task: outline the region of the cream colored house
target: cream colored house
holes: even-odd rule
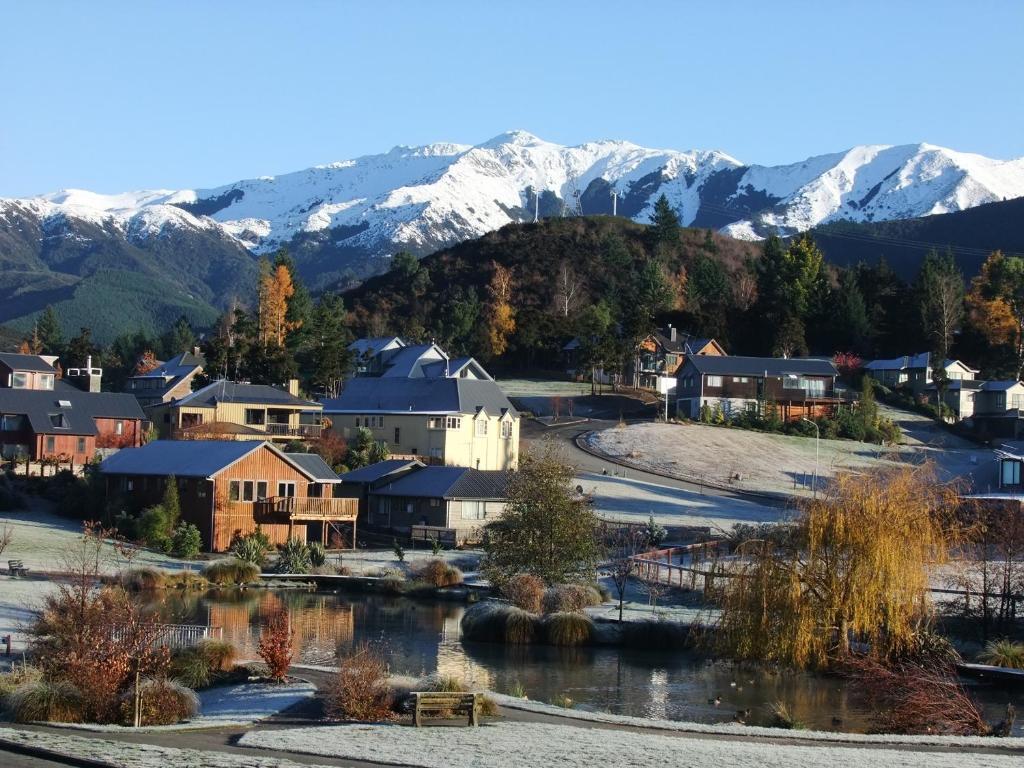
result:
[[[212,383],[182,398],[146,408],[146,412],[162,438],[179,439],[227,439],[250,440],[257,438],[284,442],[319,438],[322,429],[321,404],[300,398],[297,380],[291,380],[287,389],[263,385],[244,384],[221,380]]]
[[[333,432],[346,439],[353,439],[361,426],[370,429],[377,440],[387,444],[392,456],[416,458],[427,463],[487,470],[515,469],[518,465],[520,416],[494,380],[461,375],[473,368],[467,365],[453,366],[449,360],[448,376],[408,378],[397,377],[357,378],[348,382],[340,397],[323,401],[323,412]]]

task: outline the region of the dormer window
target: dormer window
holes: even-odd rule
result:
[[[30,380],[29,374],[26,372],[13,372],[11,379],[11,384],[12,388],[23,389],[28,389]]]
[[[65,415],[61,413],[50,414],[49,419],[52,427],[64,429],[69,428],[69,424]]]
[[[38,377],[38,388],[42,390],[53,390],[55,377],[54,374],[40,374]]]

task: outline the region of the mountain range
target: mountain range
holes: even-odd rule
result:
[[[868,145],[781,166],[747,165],[722,152],[648,149],[625,141],[597,141],[568,148],[516,130],[475,146],[445,143],[408,147],[276,176],[263,176],[209,189],[149,190],[113,195],[70,189],[30,198],[0,200],[0,323],[22,326],[47,303],[54,304],[68,329],[89,323],[100,338],[124,323],[124,315],[138,318],[133,327],[157,328],[183,312],[202,324],[234,299],[251,297],[257,257],[287,245],[303,278],[315,289],[354,282],[386,269],[391,254],[403,249],[422,255],[477,237],[510,223],[569,214],[616,214],[642,222],[649,220],[655,202],[663,193],[686,226],[713,228],[738,239],[753,240],[772,232],[787,234],[835,222],[883,222],[965,210],[984,204],[1024,196],[1024,158],[1004,161],[928,145]],[[107,330],[103,312],[112,313]]]

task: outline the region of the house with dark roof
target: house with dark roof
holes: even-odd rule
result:
[[[185,352],[157,365],[153,370],[131,376],[126,382],[124,391],[134,395],[142,407],[146,407],[179,399],[191,394],[193,379],[203,371],[204,360],[195,352]]]
[[[971,390],[974,396],[972,413],[961,416],[979,437],[1020,439],[1024,434],[1024,382],[1013,380],[999,380],[1001,381],[961,382],[962,385],[979,385]],[[949,387],[954,390],[956,382],[950,382]],[[950,395],[947,391],[947,404]]]
[[[298,380],[291,380],[286,388],[217,380],[181,398],[151,406],[147,410],[161,437],[173,439],[227,439],[244,440],[265,439],[284,442],[317,438],[322,433],[321,404],[299,397]]]
[[[478,470],[466,467],[426,466],[419,462],[397,462],[390,460],[341,475],[343,495],[355,495],[361,499],[360,522],[376,531],[408,536],[416,528],[428,528],[443,531],[456,543],[479,540],[483,525],[501,516],[505,509],[510,472],[503,470]]]
[[[655,331],[647,336],[638,344],[631,362],[631,369],[627,372],[629,381],[637,388],[657,391],[662,394],[673,393],[676,383],[676,374],[689,355],[709,355],[722,356],[727,354],[718,342],[711,338],[698,337],[680,331],[671,325],[664,329]]]
[[[347,347],[355,356],[355,376],[360,377],[420,378],[472,378],[490,380],[490,374],[472,357],[452,358],[435,343],[409,344],[398,337],[359,338]]]
[[[417,459],[426,463],[490,470],[514,469],[518,465],[520,416],[512,404],[493,380],[468,377],[422,377],[412,378],[383,376],[379,378],[356,378],[348,382],[339,397],[321,401],[324,415],[334,433],[348,440],[354,439],[360,428],[369,429],[377,441],[388,444],[391,455],[397,458]]]
[[[773,358],[730,356],[696,355],[689,357],[677,373],[676,398],[676,411],[679,418],[700,419],[702,412],[719,412],[727,419],[748,410],[764,415],[769,407],[775,408],[779,418],[786,421],[834,415],[841,400],[835,394],[835,382],[838,372],[831,360],[808,358]]]
[[[84,391],[59,378],[54,357],[0,353],[0,455],[7,459],[22,457],[34,462],[53,459],[80,465],[92,460],[99,449],[111,449],[140,445],[142,441],[144,413],[132,395],[98,391],[102,371],[89,363],[83,368],[68,371],[90,391]]]
[[[925,352],[891,359],[879,359],[866,362],[863,367],[866,374],[880,383],[891,388],[907,387],[915,393],[920,393],[933,383],[931,353]],[[959,360],[945,359],[943,365],[947,379],[951,381],[965,381],[974,380],[979,371],[971,368]]]
[[[201,532],[205,548],[213,552],[227,551],[234,537],[261,530],[269,537],[272,544],[282,544],[292,538],[329,544],[333,533],[354,543],[358,503],[355,499],[335,498],[335,491],[341,480],[320,457],[314,454],[286,453],[269,441],[210,440],[202,442],[158,440],[137,448],[121,450],[100,463],[100,471],[105,480],[108,497],[122,499],[127,510],[134,514],[161,501],[169,481],[177,484],[183,520],[195,524]]]

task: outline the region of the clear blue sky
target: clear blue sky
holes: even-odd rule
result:
[[[36,194],[68,186],[108,192],[151,187],[208,187],[390,149],[393,145],[448,141],[477,143],[516,127],[563,144],[618,137],[653,147],[721,149],[745,162],[782,163],[863,143],[933,143],[1001,158],[1024,156],[1023,2],[691,2],[479,0],[472,2],[304,2],[300,1],[63,2],[0,0],[2,88],[0,100],[0,196]]]

